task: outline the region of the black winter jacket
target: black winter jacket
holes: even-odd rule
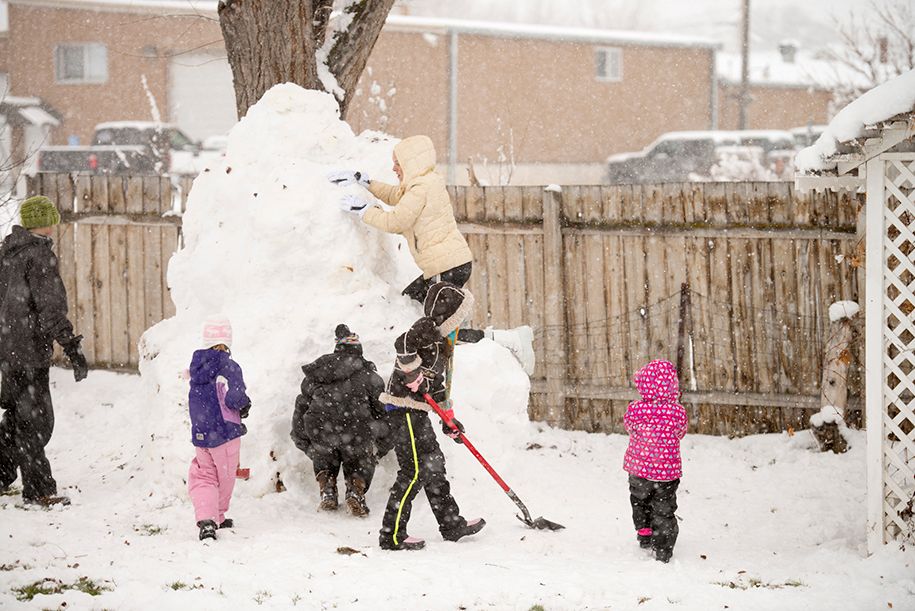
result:
[[[344,443],[358,444],[375,442],[381,455],[388,450],[387,429],[384,419],[386,414],[378,398],[384,387],[384,381],[376,372],[375,364],[363,358],[361,345],[339,344],[333,353],[322,356],[315,361],[302,367],[304,378],[301,384],[301,393],[296,399],[292,423],[291,437],[298,448],[309,455],[312,444],[334,447]]]
[[[65,346],[73,341],[73,327],[67,317],[68,308],[66,291],[59,272],[58,261],[51,247],[53,242],[48,238],[34,234],[19,226],[14,226],[11,234],[5,238],[0,249],[0,363],[15,367],[32,368],[49,367],[53,340]]]

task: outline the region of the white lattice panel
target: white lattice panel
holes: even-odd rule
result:
[[[915,525],[905,511],[915,494],[915,154],[886,154],[868,164],[868,304],[879,316],[879,321],[871,312],[868,318],[868,335],[877,335],[880,344],[868,340],[868,411],[867,416],[869,461],[873,462],[879,456],[879,472],[871,466],[869,480],[871,543],[894,540],[915,543]],[[880,389],[879,404],[871,395],[874,388]],[[871,207],[876,205],[882,207],[882,219]],[[872,276],[876,271],[883,281],[877,284]],[[882,251],[882,255],[877,262],[870,257]],[[873,294],[878,287],[880,296]]]

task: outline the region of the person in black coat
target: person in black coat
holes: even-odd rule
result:
[[[20,209],[20,225],[15,226],[0,247],[0,388],[0,407],[3,411],[0,427],[0,490],[8,488],[17,478],[17,470],[21,473],[23,502],[42,505],[69,504],[69,499],[57,495],[57,486],[44,450],[53,433],[54,417],[49,386],[49,372],[53,341],[58,341],[71,363],[77,383],[87,376],[88,366],[80,347],[81,336],[75,336],[69,320],[66,291],[60,275],[50,236],[61,218],[54,204],[47,197],[37,196],[24,201]]]
[[[376,462],[375,444],[380,457],[390,450],[386,435],[385,412],[377,399],[384,388],[384,381],[376,372],[375,364],[365,359],[359,337],[342,323],[335,329],[336,345],[333,353],[322,356],[302,368],[305,375],[301,385],[301,393],[296,399],[291,436],[296,446],[312,459],[316,478],[319,484],[321,496],[320,509],[337,510],[337,477],[342,466],[346,484],[345,502],[354,516],[365,517],[369,512],[364,496],[372,481]]]

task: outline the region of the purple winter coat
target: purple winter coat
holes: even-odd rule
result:
[[[246,433],[246,427],[241,423],[240,410],[250,405],[250,400],[247,395],[241,369],[237,363],[231,359],[229,353],[211,349],[202,349],[194,352],[189,370],[190,374],[189,409],[192,427],[192,444],[198,447],[211,448],[219,446]]]

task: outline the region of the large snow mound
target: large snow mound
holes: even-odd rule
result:
[[[234,328],[233,356],[242,366],[253,406],[242,448],[242,464],[252,468],[254,482],[245,488],[261,495],[275,489],[273,477],[305,459],[289,440],[290,417],[302,375],[300,366],[333,349],[335,325],[345,323],[361,337],[367,357],[375,361],[383,378],[389,374],[394,360],[393,339],[422,314],[419,305],[400,295],[400,289],[419,273],[400,237],[387,235],[366,226],[355,216],[342,212],[336,205],[345,190],[330,184],[325,176],[334,169],[357,168],[385,181],[396,182],[390,163],[395,139],[371,132],[356,136],[339,117],[337,104],[331,95],[286,84],[272,88],[231,131],[224,161],[199,175],[191,189],[183,224],[184,246],[170,261],[167,278],[178,314],[148,330],[143,339],[141,373],[150,391],[153,443],[144,447],[145,457],[160,468],[147,467],[147,476],[161,474],[167,494],[185,495],[179,473],[192,453],[187,412],[187,384],[182,375],[198,345],[203,320],[216,313],[228,316]],[[528,383],[515,381],[511,394],[526,406]],[[487,341],[485,361],[505,357],[504,350]],[[371,197],[357,185],[350,191]]]
[[[859,137],[867,126],[892,118],[896,115],[915,109],[915,70],[910,70],[885,83],[870,90],[843,108],[830,122],[826,130],[814,144],[798,152],[795,164],[798,172],[805,172],[830,169],[836,165],[828,160],[837,150],[838,144]]]

